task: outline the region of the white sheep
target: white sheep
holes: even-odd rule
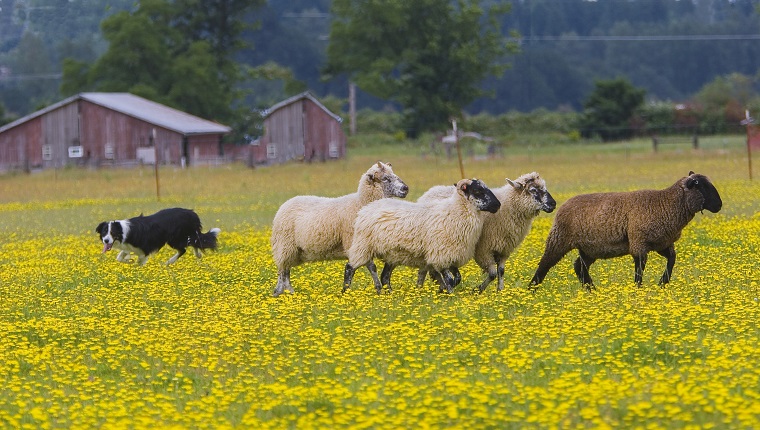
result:
[[[493,280],[498,278],[498,292],[504,289],[504,266],[507,259],[516,248],[520,245],[531,229],[533,220],[542,211],[550,213],[556,208],[556,202],[547,189],[545,181],[535,171],[523,175],[513,181],[506,177],[506,185],[492,190],[501,203],[498,213],[486,216],[481,234],[475,249],[474,260],[487,276],[477,289],[482,293]],[[418,202],[442,198],[454,192],[454,187],[439,186],[431,189],[419,198]],[[421,268],[418,275],[418,286],[424,281],[427,272],[426,268]],[[381,276],[381,280],[385,281],[386,276]],[[389,282],[390,274],[387,275],[387,282]],[[383,274],[387,273],[384,267]]]
[[[572,249],[578,249],[579,256],[574,263],[574,270],[581,284],[590,290],[593,286],[593,281],[589,274],[589,267],[597,260],[629,255],[633,255],[635,284],[641,285],[648,252],[654,251],[667,259],[666,269],[659,282],[662,286],[670,281],[676,257],[674,243],[680,238],[682,230],[694,217],[696,213],[705,209],[714,213],[722,209],[722,201],[716,188],[706,176],[689,172],[688,176],[681,178],[669,187],[662,190],[640,190],[628,192],[598,193],[578,195],[568,200],[558,210],[546,241],[545,250],[530,284],[532,289],[542,282],[548,271]]]
[[[296,196],[283,203],[273,219],[271,242],[273,258],[278,270],[278,280],[273,294],[276,298],[285,291],[294,292],[290,282],[290,269],[305,262],[346,259],[346,251],[351,244],[355,219],[358,211],[370,202],[389,197],[405,197],[408,193],[408,187],[393,171],[390,163],[377,162],[364,173],[360,178],[357,192],[334,198],[315,196]]]
[[[442,280],[441,289],[451,293],[454,286],[454,279],[450,268],[459,267],[471,259],[483,224],[482,210],[495,213],[501,204],[491,190],[480,180],[463,179],[456,184],[456,192],[447,198],[421,203],[387,199],[371,203],[360,210],[356,219],[352,244],[347,253],[349,260],[345,267],[343,290],[349,289],[356,268],[367,265],[378,293],[383,290],[372,262],[377,257],[392,266],[403,265],[414,267],[430,266],[433,270],[440,272]]]

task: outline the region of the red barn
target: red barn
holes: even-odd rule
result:
[[[163,164],[192,164],[216,162],[222,160],[222,137],[231,131],[229,127],[191,115],[128,93],[81,93],[0,127],[0,170],[60,167],[68,165],[125,165],[157,162]]]
[[[281,102],[271,107],[264,118],[264,136],[251,146],[252,161],[257,164],[276,164],[291,160],[308,161],[323,161],[344,158],[346,149],[346,136],[341,127],[342,119],[330,111],[308,92],[304,92]]]

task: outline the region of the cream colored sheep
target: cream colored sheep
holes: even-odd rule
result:
[[[387,197],[406,197],[409,188],[393,171],[390,163],[377,162],[364,173],[360,178],[357,192],[334,198],[315,196],[296,196],[285,202],[278,210],[273,220],[271,242],[273,257],[278,270],[278,279],[273,295],[278,297],[284,290],[293,291],[290,281],[290,269],[305,262],[341,259],[346,259],[346,251],[351,244],[354,224],[357,212],[368,203]]]
[[[487,275],[486,279],[479,285],[479,291],[483,292],[492,281],[498,278],[497,290],[501,291],[504,286],[504,265],[506,260],[521,243],[530,231],[533,220],[542,211],[550,213],[556,208],[556,202],[547,189],[545,181],[535,172],[522,175],[514,181],[506,179],[507,184],[492,190],[501,203],[498,213],[486,216],[481,234],[475,249],[474,260]],[[453,187],[435,187],[420,197],[417,202],[432,199],[438,199],[453,192]],[[418,285],[424,280],[427,270],[421,268],[418,277]],[[385,267],[382,274],[386,273]],[[384,276],[380,279],[385,281]]]
[[[574,264],[575,272],[580,282],[590,290],[593,286],[593,281],[589,274],[589,267],[598,259],[605,259],[627,255],[633,255],[635,270],[634,283],[641,285],[648,252],[654,251],[667,259],[666,269],[659,281],[661,285],[670,281],[676,257],[674,244],[680,237],[683,228],[694,218],[695,214],[705,209],[714,213],[721,209],[722,201],[716,188],[706,176],[689,172],[688,176],[681,178],[668,188],[661,190],[641,190],[629,192],[599,193],[579,195],[570,199],[559,208],[546,242],[546,248],[530,284],[532,288],[541,283],[550,269],[572,249],[579,249],[579,255]]]
[[[368,265],[378,294],[383,290],[375,270],[370,264],[374,258],[379,258],[387,264],[420,267],[428,265],[434,270],[440,272],[443,282],[440,288],[452,293],[454,282],[450,267],[459,267],[471,259],[483,224],[481,211],[496,212],[500,205],[494,194],[479,180],[462,179],[456,185],[457,192],[447,198],[421,203],[387,199],[371,203],[360,210],[356,219],[352,244],[348,251],[348,263],[345,269],[343,291],[349,288],[356,268]]]

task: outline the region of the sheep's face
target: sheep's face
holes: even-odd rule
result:
[[[405,198],[408,194],[409,188],[398,176],[394,174],[390,163],[385,163],[379,162],[366,173],[367,181],[373,186],[381,187],[384,198],[395,197]]]
[[[700,210],[705,209],[713,213],[717,213],[722,207],[722,200],[717,190],[708,177],[701,174],[697,174],[690,171],[689,174],[684,183],[687,190],[696,190],[701,194],[702,200],[702,206]]]
[[[506,180],[516,191],[524,195],[529,196],[531,205],[535,208],[537,215],[540,210],[549,213],[553,212],[556,207],[556,202],[549,192],[546,187],[545,181],[534,172],[520,177],[515,181],[511,181],[508,177]]]
[[[458,190],[463,194],[468,201],[472,202],[475,207],[481,211],[487,211],[491,213],[496,213],[499,209],[501,205],[498,199],[488,187],[481,181],[477,179],[469,180],[465,179],[460,181],[457,185]]]

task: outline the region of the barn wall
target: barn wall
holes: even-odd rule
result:
[[[346,137],[339,122],[325,111],[316,103],[309,99],[304,98],[271,113],[264,121],[265,133],[258,144],[251,146],[251,161],[256,164],[269,164],[280,163],[291,160],[320,161],[345,157],[346,149]],[[276,153],[275,158],[267,157],[269,145],[273,145]]]
[[[121,113],[82,99],[78,99],[44,112],[0,134],[0,170],[20,169],[27,170],[38,168],[61,167],[67,165],[127,165],[153,162],[157,157],[159,164],[180,164],[184,156],[188,162],[221,162],[221,134],[190,136],[186,140],[182,134]]]
[[[258,150],[263,152],[266,163],[282,163],[293,159],[302,160],[304,156],[304,121],[303,100],[301,100],[279,109],[266,118],[264,122],[266,137],[266,143],[263,140]],[[271,153],[272,148],[267,147],[273,145],[274,154]]]
[[[76,151],[77,147],[81,147],[79,131],[79,115],[77,103],[69,103],[44,114],[40,117],[42,130],[42,142],[30,141],[30,149],[36,149],[47,154],[42,160],[42,166],[46,168],[63,166],[71,164],[83,164],[86,160],[86,151]]]
[[[32,150],[33,146],[41,147],[39,143],[42,139],[42,130],[40,118],[35,118],[6,131],[0,135],[0,170],[28,170],[34,168],[42,167],[41,152]]]
[[[191,165],[200,164],[216,164],[221,162],[223,154],[222,155],[221,137],[218,135],[195,135],[188,137],[188,152],[189,162]]]
[[[138,156],[138,148],[157,147],[156,156],[160,164],[179,164],[182,156],[182,135],[173,131],[164,129],[138,119],[83,100],[81,101],[82,123],[81,141],[86,151],[91,151],[91,155],[97,164],[136,164],[142,161]],[[155,129],[155,138],[152,137]]]
[[[345,147],[346,139],[339,122],[338,122],[313,101],[307,99],[305,106],[305,137],[305,161],[324,161],[331,159],[342,158],[345,154]]]

